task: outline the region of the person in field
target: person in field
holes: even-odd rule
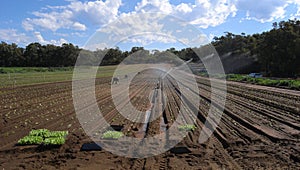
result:
[[[113,77],[112,80],[111,84],[119,84],[119,78],[117,77]]]

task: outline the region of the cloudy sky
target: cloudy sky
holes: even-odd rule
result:
[[[176,36],[181,36],[180,41],[188,44],[195,40],[188,36],[193,36],[201,40],[201,35],[197,35],[193,34],[187,35],[188,29],[184,28],[184,24],[179,24],[179,21],[183,21],[204,34],[210,39],[215,36],[223,35],[227,31],[237,34],[243,33],[250,34],[262,32],[271,29],[273,22],[290,19],[300,18],[300,0],[100,0],[96,1],[78,0],[11,0],[7,1],[2,1],[0,12],[0,40],[10,43],[14,42],[22,46],[26,45],[31,42],[39,42],[43,44],[52,44],[59,45],[63,43],[72,43],[81,47],[85,45],[98,30],[101,34],[96,37],[103,40],[94,43],[99,48],[101,48],[112,45],[106,41],[116,42],[118,40],[113,36],[138,35],[131,39],[127,37],[127,40],[117,39],[124,42],[119,45],[123,49],[129,48],[134,45],[143,45],[164,47],[164,44],[176,44]],[[147,13],[157,13],[179,18],[171,23],[157,16],[147,15]],[[163,33],[160,35],[155,35],[151,32]],[[140,35],[143,31],[149,34]],[[157,41],[154,46],[152,41]]]

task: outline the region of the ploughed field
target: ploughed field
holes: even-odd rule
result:
[[[162,104],[165,110],[160,112],[158,106],[154,106],[154,110],[150,116],[157,118],[146,126],[142,123],[132,122],[119,113],[111,97],[111,78],[96,78],[95,92],[98,106],[107,122],[114,126],[120,126],[124,135],[136,138],[145,138],[161,134],[172,125],[178,117],[184,122],[196,118],[195,130],[188,132],[187,136],[171,150],[156,156],[141,159],[118,156],[104,150],[92,151],[81,151],[81,145],[92,141],[85,133],[76,117],[72,96],[72,82],[51,83],[0,89],[0,168],[9,169],[223,169],[300,169],[300,92],[288,90],[231,82],[227,82],[227,94],[226,105],[221,120],[213,134],[205,143],[198,143],[200,132],[204,125],[212,102],[218,112],[219,101],[211,101],[211,95],[218,96],[223,90],[217,88],[216,93],[211,94],[210,82],[207,78],[196,77],[199,89],[200,102],[198,112],[183,115],[179,114],[179,110],[181,102],[185,96],[181,96],[180,90],[174,78],[167,76],[158,82],[163,73],[156,70],[148,70],[136,76],[130,84],[129,91],[129,99],[132,104],[136,109],[145,113],[137,115],[136,120],[145,119],[147,110],[152,107],[153,102],[149,96],[153,96],[153,90],[159,91],[154,104]],[[53,148],[43,148],[35,146],[16,146],[17,141],[24,136],[31,130],[45,128],[52,130],[69,130],[65,145]],[[118,91],[121,97],[124,89],[118,89],[118,85],[113,85]],[[129,147],[122,150],[127,153],[135,152]],[[168,140],[162,139],[160,145],[167,145]],[[120,78],[120,84],[124,83],[128,79]],[[189,105],[183,102],[183,108],[189,109]],[[125,100],[120,105],[129,102]],[[150,153],[152,148],[146,148]],[[166,102],[162,101],[164,95]]]

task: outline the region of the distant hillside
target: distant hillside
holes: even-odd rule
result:
[[[226,35],[219,37],[215,37],[212,43],[218,52],[222,59],[226,72],[233,73],[244,73],[256,71],[265,73],[266,76],[279,77],[294,77],[300,74],[300,26],[300,21],[295,19],[295,20],[282,21],[278,23],[273,23],[273,29],[259,34],[247,35],[244,33],[237,35],[226,31]]]
[[[249,53],[239,54],[228,53],[221,56],[220,57],[222,63],[226,74],[233,74],[231,73],[240,74],[247,74],[253,72],[260,72],[261,68],[257,60],[256,56],[253,56],[248,52]],[[205,68],[204,64],[199,61],[199,62],[190,63],[189,66],[192,71],[196,73],[206,72],[206,68]]]
[[[223,64],[224,70],[226,74],[232,73],[245,74],[252,72],[260,72],[261,70],[261,68],[256,57],[251,55],[248,51],[247,53],[240,54],[236,54],[228,53],[220,57]]]

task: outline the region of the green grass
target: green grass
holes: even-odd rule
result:
[[[28,67],[30,68],[18,67],[0,67],[0,88],[3,87],[13,87],[27,85],[56,82],[67,81],[71,81],[73,77],[73,68],[69,67],[61,68],[34,68]],[[106,77],[112,76],[116,67],[117,66],[101,66],[100,68],[99,66],[96,76],[97,78]],[[97,67],[94,68],[97,69]]]
[[[43,72],[56,72],[69,71],[73,71],[73,67],[42,67],[0,67],[0,74],[17,73],[26,73]]]
[[[68,81],[72,81],[73,77],[73,68],[71,67],[52,68],[34,67],[0,67],[0,87],[12,87],[28,85],[37,84],[56,82]],[[80,69],[81,73],[79,77],[84,79],[91,76],[90,69],[95,69],[96,73],[96,78],[109,77],[113,76],[117,67],[118,66],[105,66],[95,67],[81,66]],[[119,67],[119,71],[116,71],[117,76],[123,77],[126,74],[130,74],[136,72],[137,68],[145,67],[143,64],[138,64],[136,65],[126,65]],[[86,72],[86,74],[82,72]]]
[[[243,82],[260,85],[266,86],[277,87],[284,87],[296,90],[300,90],[300,80],[279,79],[259,78],[253,78],[246,75],[230,74],[231,75],[227,75],[227,80],[232,81]]]

